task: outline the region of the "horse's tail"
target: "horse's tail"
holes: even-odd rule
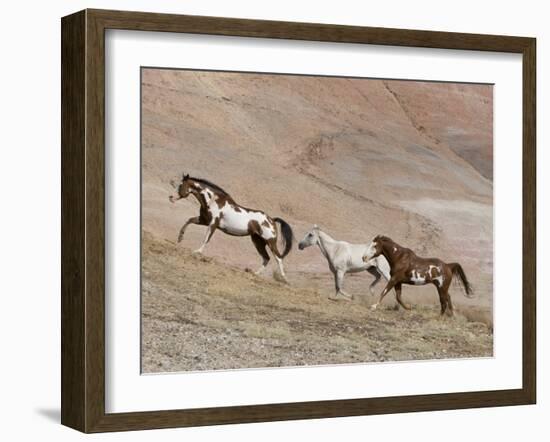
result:
[[[451,269],[453,275],[458,277],[459,284],[461,283],[467,298],[473,298],[473,291],[471,286],[468,280],[462,267],[459,263],[450,263],[448,264]]]
[[[286,257],[290,251],[292,247],[294,235],[291,226],[287,222],[280,218],[274,218],[274,221],[280,223],[280,228],[282,235],[282,241],[284,248],[280,258]]]

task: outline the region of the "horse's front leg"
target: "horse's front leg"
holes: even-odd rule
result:
[[[335,278],[336,298],[339,294],[348,299],[353,299],[353,295],[351,295],[347,293],[343,290],[343,281],[345,273],[345,271],[343,270],[338,269],[334,274]]]
[[[204,225],[204,224],[201,220],[200,216],[195,216],[197,217],[192,217],[188,219],[186,223],[181,227],[178,237],[178,243],[182,241],[187,226],[191,224]]]
[[[403,302],[401,296],[401,292],[402,284],[400,283],[395,285],[396,299],[399,305],[400,305],[407,310],[411,310],[411,306],[410,305]]]
[[[392,278],[388,282],[386,286],[382,292],[379,299],[377,303],[373,304],[371,307],[371,309],[375,310],[382,301],[386,294],[396,285],[397,281]]]
[[[194,253],[202,254],[204,248],[211,238],[214,232],[217,228],[219,224],[218,218],[212,222],[212,223],[208,225],[206,233],[205,238],[202,244],[198,249],[193,252]]]

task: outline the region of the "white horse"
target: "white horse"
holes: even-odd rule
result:
[[[339,241],[334,239],[324,232],[315,224],[310,232],[308,232],[298,246],[300,250],[313,245],[318,245],[321,252],[327,260],[335,279],[336,296],[341,295],[349,299],[353,299],[353,295],[347,294],[343,289],[343,281],[345,273],[354,273],[363,271],[367,271],[376,278],[370,285],[369,289],[372,295],[374,293],[373,288],[379,281],[382,275],[386,280],[390,280],[390,267],[385,257],[381,255],[366,262],[362,261],[369,244],[353,244],[343,241]]]

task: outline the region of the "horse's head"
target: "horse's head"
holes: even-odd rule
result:
[[[298,247],[301,250],[310,246],[317,244],[317,243],[319,239],[319,227],[315,224],[312,229],[308,232],[306,234],[303,239],[299,242]]]
[[[190,191],[191,185],[190,187],[191,181],[189,175],[184,174],[180,183],[176,183],[173,179],[170,184],[173,186],[176,191],[175,194],[169,195],[169,200],[173,203],[183,198],[187,198],[191,192]]]
[[[371,242],[364,253],[362,259],[365,263],[366,262],[378,256],[383,253],[382,237],[378,234]]]

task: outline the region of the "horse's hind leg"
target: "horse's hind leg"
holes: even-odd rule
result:
[[[451,317],[454,316],[454,309],[452,303],[451,298],[447,290],[446,294],[447,298],[447,303],[449,310],[449,312]]]
[[[255,245],[256,249],[263,259],[262,266],[254,273],[257,275],[261,274],[265,269],[270,260],[269,254],[267,253],[266,246],[267,245],[264,239],[259,236],[253,233],[251,236],[252,241]]]
[[[288,283],[284,269],[283,264],[283,259],[281,258],[277,249],[276,242],[276,238],[272,238],[268,240],[266,240],[266,242],[272,253],[277,263],[280,275],[283,280],[283,281]]]
[[[375,277],[375,280],[370,284],[369,289],[370,293],[374,296],[374,288],[376,284],[380,281],[382,274],[376,269],[377,268],[373,266],[366,269],[371,275]]]
[[[454,316],[454,309],[452,303],[451,298],[448,291],[450,286],[450,280],[447,280],[441,288],[438,287],[438,292],[440,296],[440,301],[441,299],[442,295],[445,302],[446,306],[449,310],[449,314],[450,316]],[[442,310],[441,314],[443,315],[445,312],[445,310],[442,305]]]
[[[336,296],[341,295],[346,298],[351,299],[353,299],[353,295],[350,295],[343,290],[343,281],[345,273],[345,272],[341,270],[338,270],[334,273],[335,279]]]
[[[440,300],[441,307],[441,311],[440,313],[442,317],[445,313],[448,305],[448,302],[450,299],[447,292],[444,288],[438,287],[437,288]],[[451,312],[452,315],[452,306],[450,310]]]

